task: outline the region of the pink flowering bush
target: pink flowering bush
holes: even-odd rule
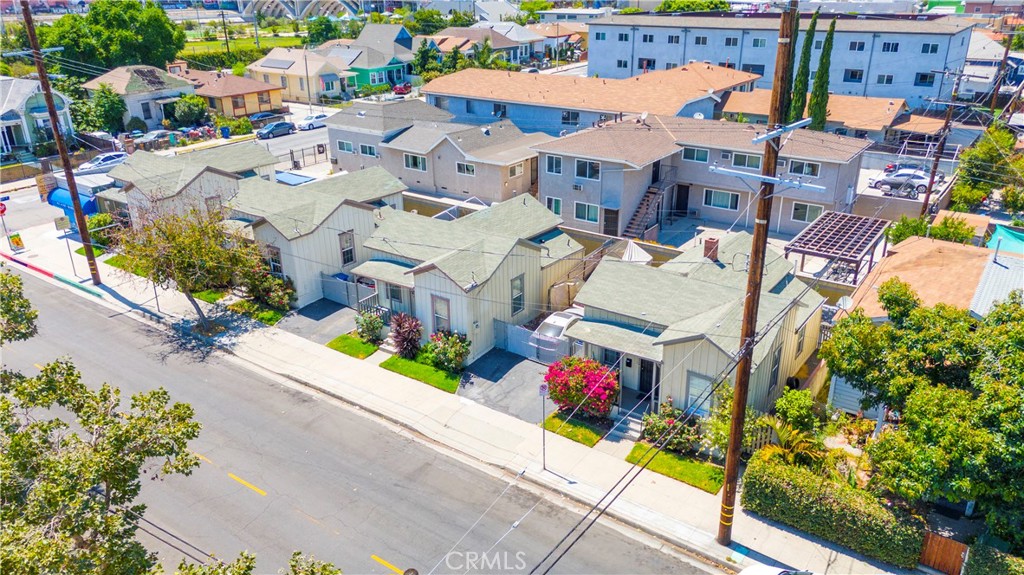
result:
[[[664,442],[664,449],[680,453],[694,452],[698,450],[701,435],[700,418],[692,416],[688,421],[684,412],[672,405],[671,400],[660,404],[658,412],[651,412],[643,415],[643,429],[641,435],[641,439],[651,442]],[[667,438],[671,435],[671,439]]]
[[[619,392],[618,372],[599,363],[592,359],[573,356],[568,356],[550,365],[544,379],[548,385],[550,397],[561,410],[572,410],[579,406],[582,412],[592,417],[601,418],[608,417]]]
[[[422,349],[422,355],[426,362],[439,369],[452,373],[457,373],[462,371],[466,359],[469,355],[471,348],[471,343],[465,335],[457,332],[442,330],[431,334],[428,342]]]

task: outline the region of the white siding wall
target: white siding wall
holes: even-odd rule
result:
[[[540,293],[540,302],[543,308],[547,309],[550,302],[550,288],[556,284],[566,280],[569,272],[580,263],[585,254],[585,249],[581,249],[543,268]]]
[[[233,177],[229,177],[211,172],[204,172],[174,196],[160,199],[154,199],[137,188],[133,188],[126,193],[126,200],[129,212],[134,222],[138,222],[145,215],[151,216],[156,212],[167,214],[171,213],[184,214],[195,208],[206,214],[207,207],[205,199],[216,196],[220,197],[220,206],[225,206],[230,198],[236,194],[238,189],[238,181]]]

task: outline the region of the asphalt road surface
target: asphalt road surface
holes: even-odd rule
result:
[[[327,144],[328,140],[326,127],[305,131],[296,131],[294,134],[278,136],[270,139],[258,140],[261,144],[266,146],[269,151],[276,156],[282,159],[287,159],[290,150],[295,150],[297,155],[301,149],[313,148],[318,144]],[[290,121],[296,123],[305,116],[293,116]]]
[[[337,564],[347,575],[398,572],[414,567],[421,573],[527,573],[579,518],[575,512],[527,490],[446,455],[371,417],[251,371],[232,357],[206,354],[164,333],[24,273],[27,294],[40,311],[38,336],[9,346],[2,357],[7,367],[30,373],[59,355],[70,356],[89,383],[111,382],[128,394],[163,385],[175,400],[192,404],[205,428],[192,446],[204,462],[190,477],[176,476],[144,483],[141,498],[147,505],[144,540],[171,572],[185,552],[203,559],[198,549],[221,558],[235,557],[241,549],[257,553],[259,573],[276,573],[296,548]],[[678,553],[648,547],[652,540],[624,527],[599,524],[559,563],[552,573],[600,574],[704,574],[712,570],[681,559]]]

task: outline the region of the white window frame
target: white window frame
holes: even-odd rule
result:
[[[440,297],[436,295],[431,295],[431,307],[433,328],[433,332],[437,332],[442,330],[451,331],[451,307],[449,299]],[[443,303],[444,309],[444,314],[438,314],[438,304]]]
[[[937,54],[939,51],[939,47],[940,47],[938,43],[923,43],[921,53],[930,55],[931,54]]]
[[[791,209],[791,221],[805,223],[810,223],[814,221],[825,211],[825,207],[821,205],[804,202],[797,202],[795,201]],[[806,219],[798,219],[796,216],[797,206],[803,206],[806,208],[816,208],[819,210],[818,214],[814,218]],[[812,211],[808,209],[805,209],[805,215],[809,216]]]
[[[510,292],[511,316],[514,317],[525,310],[525,274],[521,274],[510,279]]]
[[[861,52],[865,51],[865,47],[866,45],[864,41],[850,41],[849,46],[849,51],[857,52]]]
[[[934,87],[935,82],[936,74],[932,73],[915,73],[914,86],[917,87]],[[921,77],[930,77],[930,83],[925,83],[921,81]]]
[[[710,390],[714,382],[714,378],[688,370],[686,380],[687,403],[685,407],[685,412],[703,416],[708,414],[710,410],[712,400]],[[695,385],[695,380],[699,380],[704,384],[699,387]],[[696,404],[696,400],[702,400]],[[698,394],[693,392],[699,390]]]
[[[574,202],[574,220],[592,223],[598,223],[600,219],[600,209],[598,205],[585,202]],[[585,213],[583,218],[579,218],[579,210],[582,205]],[[592,207],[594,211],[593,219],[590,218],[590,211]]]
[[[563,171],[563,167],[562,156],[552,155],[547,155],[545,165],[546,163],[546,173],[556,175],[562,175]],[[557,169],[555,170],[552,169],[554,163],[557,163]]]
[[[817,178],[820,176],[821,167],[821,163],[812,162],[801,160],[790,160],[789,165],[789,173],[795,175]],[[807,169],[811,167],[810,172],[810,174]]]
[[[734,167],[749,169],[761,169],[762,158],[761,155],[736,152],[733,152],[731,160],[731,165]],[[750,158],[756,158],[756,165],[750,166]],[[743,163],[738,162],[739,157],[744,159]]]
[[[628,68],[628,61],[619,59],[620,60],[616,60],[616,67],[619,69],[624,69]]]
[[[668,39],[667,43],[670,44],[680,44],[680,36],[678,35],[668,35]]]
[[[348,266],[356,262],[354,239],[354,232],[350,230],[338,234],[341,257],[342,257],[342,266]]]
[[[884,53],[899,53],[899,48],[900,42],[883,42],[881,51]]]
[[[879,74],[876,79],[876,83],[880,85],[892,85],[894,77],[892,74]]]
[[[707,46],[708,44],[708,37],[706,36],[699,36],[699,35],[694,37],[695,43],[695,45],[702,46]]]
[[[376,146],[368,144],[359,144],[359,154],[364,156],[373,157],[377,157],[377,151]]]
[[[299,91],[304,91],[305,89],[305,82],[304,78],[300,76],[298,80],[299,80]]]
[[[403,290],[401,286],[394,284],[388,284],[388,300],[394,303],[401,305],[403,302]]]
[[[807,324],[805,322],[797,331],[796,354],[797,358],[801,354],[804,348],[805,344],[807,328]]]
[[[627,33],[618,33],[618,41],[621,42],[628,42],[629,40],[629,34]]]
[[[752,38],[752,48],[765,48],[767,45],[767,38]]]
[[[843,78],[844,83],[864,83],[864,69],[844,69],[844,73]],[[859,74],[859,77],[853,77],[857,74]]]
[[[603,41],[606,40],[606,33],[604,32],[596,32],[595,35],[595,40],[599,41]]]
[[[509,178],[521,177],[524,173],[524,165],[523,161],[518,163],[510,166],[509,169]]]
[[[280,79],[280,83],[282,88],[287,89],[288,87],[288,81],[287,76],[283,75],[282,75]]]
[[[475,165],[470,163],[460,162],[456,162],[456,168],[457,174],[470,177],[475,177]]]
[[[561,125],[566,126],[578,126],[580,116],[579,111],[573,110],[562,110],[561,115]],[[575,117],[575,120],[572,118]]]
[[[707,164],[710,156],[710,152],[708,149],[693,147],[684,147],[682,151],[682,160],[690,162],[701,163]],[[699,159],[699,153],[703,151],[704,159]],[[689,158],[687,156],[687,152],[692,152],[693,157]]]
[[[281,257],[281,251],[279,247],[268,245],[264,248],[265,250],[266,260],[270,270],[270,273],[278,276],[283,275],[283,265]]]
[[[709,188],[705,188],[702,200],[703,206],[706,207],[731,211],[738,211],[740,195],[739,193]],[[735,207],[723,207],[714,204],[714,194],[723,194],[735,198],[735,202],[731,201],[731,200],[727,203],[731,206],[735,203]],[[709,192],[710,194],[710,203],[709,204]]]
[[[593,181],[600,181],[601,177],[601,162],[581,159],[576,159],[575,168],[575,177],[581,179]],[[581,164],[585,164],[589,167],[585,172],[590,175],[580,175],[580,168]],[[596,173],[597,177],[591,177],[590,165],[596,166]]]
[[[653,43],[654,41],[654,35],[652,34],[642,34],[642,43]]]
[[[404,168],[410,170],[414,171],[427,172],[427,157],[418,155],[406,153],[403,154]],[[422,163],[422,167],[416,167],[421,161]]]
[[[354,154],[353,143],[349,141],[339,140],[337,142],[337,151],[341,153]]]
[[[562,211],[562,198],[550,196],[546,196],[546,208],[554,214],[560,216]]]
[[[739,37],[725,37],[725,47],[738,47],[739,43]]]

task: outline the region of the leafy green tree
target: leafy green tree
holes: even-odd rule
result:
[[[443,60],[441,67],[441,71],[444,73],[449,73],[458,71],[464,69],[468,63],[466,57],[461,54],[461,52],[456,45]]]
[[[203,565],[188,564],[183,560],[176,571],[176,575],[253,575],[256,565],[256,557],[249,552],[243,552],[232,562]],[[306,556],[296,550],[290,559],[287,572],[283,569],[279,572],[285,575],[341,575],[342,571],[330,563],[317,560],[311,556]]]
[[[73,75],[57,76],[51,80],[54,89],[70,99],[69,112],[76,131],[85,132],[98,130],[103,128],[102,122],[97,116],[95,108],[82,87],[85,79]]]
[[[10,572],[80,574],[147,573],[155,566],[156,555],[146,550],[134,535],[146,506],[135,502],[141,488],[141,477],[153,478],[173,474],[189,474],[200,463],[187,444],[198,436],[201,427],[189,405],[171,402],[168,392],[163,389],[133,395],[127,408],[122,403],[120,391],[106,383],[92,391],[69,360],[58,360],[44,367],[35,378],[5,371],[0,388],[1,468],[0,488],[3,504],[0,508],[0,560]]]
[[[727,11],[731,8],[726,0],[663,0],[654,11],[659,12],[692,12],[715,11]]]
[[[796,71],[788,121],[791,123],[803,118],[807,104],[807,94],[809,86],[810,64],[819,11],[816,10],[811,19],[803,41],[799,63]]]
[[[107,131],[113,134],[123,131],[124,127],[123,121],[124,115],[127,111],[127,106],[120,96],[114,92],[110,84],[101,84],[98,90],[93,93],[91,100],[96,117],[100,125]]]
[[[947,217],[937,224],[930,226],[926,216],[911,219],[903,215],[900,220],[886,229],[885,233],[888,240],[895,245],[910,237],[919,236],[964,244],[969,242],[973,239],[975,234],[974,230],[963,218],[953,217]]]
[[[775,407],[776,413],[783,422],[792,426],[799,431],[812,432],[817,428],[818,419],[814,412],[814,400],[809,390],[786,389],[776,402]]]
[[[27,340],[37,333],[36,321],[38,313],[24,295],[22,277],[13,274],[6,268],[6,264],[0,263],[0,347],[12,342]]]
[[[709,415],[701,422],[702,432],[701,442],[705,452],[717,451],[724,454],[727,450],[731,425],[734,388],[727,380],[715,390],[709,410]],[[748,447],[752,444],[755,432],[760,424],[757,412],[748,406],[745,414],[743,434],[743,447]]]
[[[809,126],[810,130],[824,131],[826,124],[828,112],[829,86],[830,76],[831,54],[833,48],[836,19],[833,19],[823,42],[822,51],[815,77],[808,107],[808,111],[812,121]]]
[[[448,26],[447,22],[440,11],[432,9],[420,9],[413,14],[411,22],[411,27],[415,29],[415,33],[422,35],[432,35]]]
[[[332,39],[340,38],[341,34],[340,30],[337,24],[325,16],[320,16],[310,20],[307,29],[307,36],[309,44],[313,45],[317,45]]]
[[[902,281],[897,277],[893,277],[882,283],[878,289],[878,299],[887,312],[889,318],[895,326],[902,327],[913,311],[921,306],[922,302],[908,283]]]
[[[64,57],[70,59],[107,68],[130,64],[146,64],[162,68],[185,47],[185,31],[170,20],[159,3],[151,1],[141,2],[124,2],[120,0],[97,0],[92,2],[86,15],[70,14],[64,15],[51,26],[40,28],[40,41],[43,47],[64,46]]]
[[[765,416],[759,421],[773,430],[778,442],[764,447],[760,451],[762,457],[778,457],[790,465],[799,465],[809,467],[817,467],[825,458],[827,451],[821,441],[815,438],[812,432],[800,429],[776,416]]]
[[[193,293],[229,285],[234,277],[240,277],[247,271],[260,268],[263,262],[258,245],[240,239],[226,237],[222,224],[222,213],[193,207],[177,213],[142,214],[131,228],[126,228],[117,239],[126,262],[125,269],[132,270],[159,286],[167,288],[174,287],[183,294],[196,311],[202,329],[207,333],[210,327],[208,319]]]
[[[448,27],[469,27],[476,23],[477,20],[472,11],[455,11],[450,14],[448,25]]]
[[[414,55],[413,66],[413,70],[415,74],[420,75],[429,71],[440,71],[439,56],[439,51],[425,39],[423,39]]]
[[[364,21],[358,20],[351,20],[341,26],[340,34],[342,38],[354,39],[358,37],[365,25]]]
[[[523,14],[526,21],[535,21],[539,19],[538,12],[552,9],[554,5],[553,3],[545,0],[532,0],[528,1],[520,2],[519,9]]]
[[[930,236],[936,239],[963,244],[970,242],[975,237],[975,230],[963,218],[957,217],[946,217],[936,225],[932,225]]]
[[[231,68],[232,70],[232,74],[239,77],[245,77],[247,70],[245,62],[238,61],[234,63]]]
[[[975,144],[961,153],[958,171],[959,179],[968,183],[972,186],[979,186],[997,184],[1003,182],[1005,178],[1019,177],[1015,170],[1008,170],[1008,165],[1016,140],[1015,135],[1002,124],[997,122],[992,124],[975,143]]]
[[[896,245],[908,238],[918,236],[924,236],[927,232],[928,226],[928,222],[927,218],[923,216],[916,218],[909,218],[905,215],[902,215],[900,220],[888,227],[885,231],[886,237],[891,244]]]
[[[647,11],[641,8],[632,6],[621,9],[618,13],[624,15],[645,13]]]
[[[174,111],[175,117],[180,125],[185,126],[192,126],[205,122],[209,115],[209,110],[207,102],[205,98],[196,94],[190,94],[181,97],[179,100],[175,102]]]
[[[485,38],[481,44],[476,50],[472,58],[472,66],[477,68],[488,69],[494,69],[497,62],[501,60],[501,55],[494,51],[489,38]]]

